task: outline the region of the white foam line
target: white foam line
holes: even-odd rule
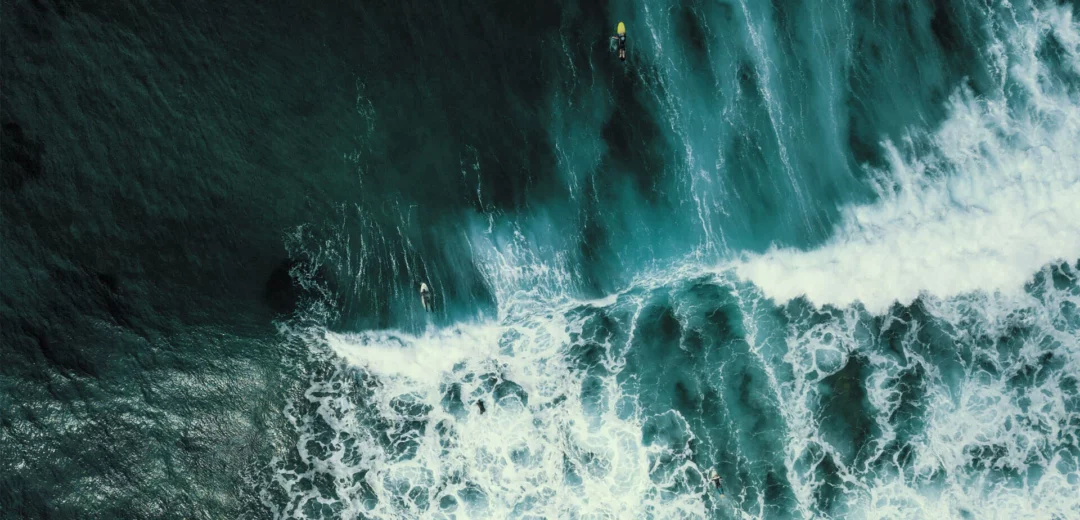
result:
[[[1080,108],[1064,93],[1056,93],[1044,79],[1049,73],[1034,55],[1034,47],[1051,31],[1059,42],[1072,46],[1066,52],[1080,68],[1080,36],[1066,8],[1043,13],[1037,39],[1025,33],[1016,37],[1011,55],[1022,62],[1010,67],[1010,80],[1028,89],[1025,100],[977,99],[963,87],[949,101],[950,115],[939,130],[925,137],[934,145],[934,152],[918,156],[903,153],[894,145],[887,142],[888,172],[872,172],[880,178],[878,203],[845,208],[843,220],[829,243],[810,251],[774,248],[764,254],[747,256],[735,263],[737,274],[759,286],[771,298],[783,302],[802,296],[817,304],[849,305],[860,301],[871,312],[883,313],[893,302],[909,303],[924,293],[941,298],[976,292],[1018,294],[1033,274],[1047,263],[1080,259]]]
[[[442,329],[425,336],[414,336],[398,331],[373,331],[355,334],[340,334],[329,332],[325,333],[325,341],[339,356],[352,365],[365,368],[375,374],[383,376],[405,377],[415,382],[429,381],[438,384],[441,379],[438,375],[452,373],[455,365],[473,359],[487,359],[494,353],[502,328],[491,324]]]

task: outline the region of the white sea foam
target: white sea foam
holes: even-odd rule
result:
[[[324,332],[305,338],[315,351],[330,354],[331,375],[316,376],[302,399],[285,410],[299,436],[291,450],[303,463],[303,471],[287,465],[283,459],[274,460],[273,486],[289,499],[283,508],[267,490],[262,501],[280,517],[312,517],[329,510],[344,518],[627,518],[648,515],[659,518],[704,518],[704,482],[686,446],[645,445],[641,427],[649,418],[636,405],[636,396],[625,395],[616,378],[622,363],[614,351],[625,351],[626,345],[601,344],[603,373],[586,384],[589,374],[568,354],[590,313],[573,311],[628,305],[640,309],[642,301],[620,301],[615,296],[581,303],[565,297],[566,274],[557,265],[545,265],[517,232],[510,239],[497,243],[473,240],[491,288],[500,297],[498,321],[462,324],[417,335],[391,330],[347,334]],[[676,438],[693,438],[685,421],[673,410],[664,427],[683,430]],[[312,488],[308,483],[322,478],[323,485]],[[486,413],[480,414],[478,402],[485,402]]]
[[[333,352],[378,382],[368,387],[370,399],[363,403],[341,390],[350,385],[347,368],[327,382],[312,385],[305,397],[317,410],[318,422],[298,414],[291,415],[301,434],[295,449],[314,470],[304,474],[277,473],[279,485],[293,497],[282,516],[304,512],[318,504],[337,503],[318,491],[303,492],[300,481],[320,473],[333,475],[337,496],[345,498],[343,516],[448,518],[452,512],[457,518],[558,517],[623,518],[647,512],[664,518],[703,517],[704,506],[699,493],[672,494],[663,492],[686,473],[699,471],[684,458],[661,477],[656,471],[656,454],[668,448],[642,445],[641,416],[620,416],[611,404],[623,396],[612,375],[603,382],[605,398],[599,407],[583,402],[581,374],[570,370],[564,357],[569,332],[579,325],[564,319],[566,308],[522,325],[466,325],[421,336],[389,331],[352,335],[326,334],[325,341]],[[527,403],[515,394],[499,395],[483,385],[484,373],[520,386],[527,395]],[[364,409],[386,421],[392,446],[413,443],[416,451],[406,456],[378,440],[380,433]],[[459,384],[463,409],[456,413],[441,404],[450,385]],[[487,412],[481,415],[474,403],[485,400]],[[317,422],[327,424],[330,433],[320,432]],[[422,428],[407,426],[410,421],[424,423]]]
[[[1075,375],[1080,367],[1080,340],[1074,327],[1062,327],[1060,312],[1062,305],[1080,306],[1080,296],[1072,289],[1056,289],[1048,277],[1041,282],[1039,299],[1029,295],[1015,297],[989,296],[929,302],[927,312],[949,324],[968,323],[956,339],[966,358],[980,363],[955,361],[957,373],[945,373],[913,350],[907,350],[908,366],[919,365],[926,369],[925,429],[912,440],[913,463],[890,477],[875,478],[858,510],[867,518],[1071,518],[1080,513],[1080,461],[1076,460],[1078,414],[1075,408]],[[1016,345],[1008,348],[987,338],[1010,338]],[[1028,336],[1014,337],[1016,327],[1032,331]],[[898,403],[895,394],[886,401]]]
[[[479,325],[471,327],[458,327],[434,331],[428,335],[416,337],[397,331],[373,331],[356,334],[325,333],[325,340],[328,346],[344,360],[355,366],[364,368],[374,375],[389,377],[405,378],[416,384],[431,382],[436,386],[447,375],[452,373],[456,365],[476,360],[485,360],[496,353],[501,328],[491,325]]]
[[[906,325],[906,332],[887,348],[875,347],[872,338],[891,326],[891,319],[881,323],[882,330],[867,329],[869,315],[852,308],[814,315],[808,324],[802,318],[786,330],[784,368],[791,376],[772,382],[786,427],[783,445],[789,481],[799,504],[798,517],[817,517],[823,513],[815,503],[818,491],[836,492],[817,472],[827,455],[844,489],[830,512],[835,517],[868,518],[1070,518],[1080,512],[1080,461],[1076,460],[1077,424],[1075,377],[1080,367],[1080,342],[1075,325],[1063,324],[1060,309],[1080,307],[1080,295],[1073,286],[1057,288],[1051,276],[1042,276],[1036,287],[1039,296],[968,295],[946,300],[929,300],[925,306],[926,315]],[[825,429],[835,418],[822,414],[821,403],[831,392],[820,384],[856,356],[862,359],[867,409],[878,431],[861,451],[856,464],[849,447],[833,444]],[[753,352],[768,349],[767,338],[756,337],[757,320],[748,317],[744,323]],[[952,336],[929,346],[921,331],[930,322]],[[918,418],[895,415],[905,400],[920,411]],[[917,373],[914,384],[902,379]]]
[[[778,248],[761,255],[748,256],[735,264],[738,274],[759,286],[771,297],[783,302],[803,295],[816,304],[846,305],[859,301],[873,312],[882,312],[895,302],[909,303],[923,293],[941,298],[978,291],[1019,294],[1032,274],[1051,261],[1080,259],[1080,117],[1080,107],[1068,93],[1046,79],[1054,74],[1034,56],[1037,46],[1051,35],[1065,47],[1068,67],[1080,68],[1080,34],[1067,6],[1042,12],[1033,26],[1009,29],[1007,84],[1023,86],[1025,93],[976,98],[964,88],[949,98],[949,117],[939,129],[927,137],[935,149],[929,154],[902,153],[895,144],[885,143],[889,166],[886,172],[877,172],[879,200],[873,204],[845,208],[843,220],[828,243],[809,252]]]
[[[1029,88],[1023,109],[995,99],[976,99],[962,89],[950,101],[951,117],[930,137],[937,149],[929,155],[906,155],[890,144],[890,164],[876,204],[850,208],[831,243],[810,252],[779,250],[735,262],[734,271],[758,286],[732,283],[728,265],[718,277],[739,302],[750,357],[763,368],[784,426],[778,445],[797,506],[792,517],[928,518],[1066,518],[1080,512],[1075,406],[1068,376],[1080,370],[1080,345],[1072,325],[1061,325],[1062,308],[1080,305],[1075,289],[1058,289],[1044,276],[1040,297],[1021,291],[1031,275],[1055,260],[1080,258],[1080,169],[1076,165],[1080,118],[1075,105],[1039,80],[1042,71],[1028,43],[1054,30],[1075,59],[1080,39],[1067,11],[1051,9],[1030,32],[1017,34],[1009,77]],[[695,264],[641,274],[628,292],[588,302],[569,301],[567,257],[534,249],[521,231],[493,233],[489,228],[469,238],[499,308],[498,320],[418,334],[382,330],[353,334],[320,333],[310,341],[314,352],[332,353],[331,374],[313,376],[312,385],[285,411],[299,436],[289,450],[302,464],[278,459],[264,501],[277,517],[408,518],[700,518],[711,514],[688,446],[645,446],[641,429],[650,418],[633,405],[629,414],[615,403],[637,402],[616,381],[633,338],[647,292],[666,289],[702,274]],[[895,301],[908,301],[926,292],[925,312],[955,332],[958,373],[947,373],[925,356],[917,325],[887,348],[879,348],[881,330],[868,330],[868,315],[851,305],[831,316],[793,317],[783,330],[770,330],[775,312],[759,294],[784,301],[805,294],[812,302],[845,305],[858,301],[878,313]],[[822,382],[858,355],[865,364],[867,406],[878,432],[860,457],[876,463],[856,465],[844,438],[834,444],[823,432]],[[580,306],[624,310],[609,314],[626,336],[624,345],[602,344],[599,400],[584,396],[585,370],[573,365],[568,352],[583,328]],[[923,371],[918,401],[926,425],[908,436],[909,462],[885,451],[902,433],[893,415],[901,405],[901,374],[916,367]],[[832,460],[843,490],[831,511],[819,511],[816,495],[828,486],[816,471],[826,455]],[[1033,385],[1014,385],[1011,379],[1049,352],[1059,359]],[[1010,336],[1012,326],[1034,331],[1015,352],[998,348],[997,339]],[[761,499],[723,511],[746,518],[771,512]],[[685,419],[673,410],[660,415],[688,438],[694,438]],[[974,449],[995,449],[991,467],[978,467]],[[460,410],[443,405],[453,385],[460,387]],[[493,385],[513,382],[525,393],[494,391]],[[333,491],[310,483],[327,476]],[[982,370],[975,359],[995,365],[994,373]],[[474,403],[485,400],[488,412],[481,415]]]

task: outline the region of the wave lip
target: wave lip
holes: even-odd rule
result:
[[[1080,155],[1075,144],[1080,141],[1080,109],[1065,96],[1056,97],[1033,91],[1030,108],[1018,114],[1006,99],[978,100],[963,88],[950,98],[950,117],[938,131],[927,137],[934,150],[921,156],[902,153],[894,144],[886,143],[889,165],[887,172],[878,172],[878,203],[847,208],[834,236],[823,246],[806,252],[776,247],[761,255],[749,255],[734,264],[737,274],[759,286],[770,297],[783,302],[805,295],[812,303],[845,306],[860,301],[870,312],[883,313],[895,302],[907,304],[923,294],[943,298],[976,292],[1019,294],[1035,272],[1048,263],[1080,259]]]

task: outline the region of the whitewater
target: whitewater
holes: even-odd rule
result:
[[[482,194],[460,233],[493,301],[492,310],[450,320],[424,315],[412,283],[394,287],[394,309],[417,325],[351,331],[325,325],[337,314],[333,298],[313,298],[303,318],[280,323],[281,334],[309,351],[308,385],[283,411],[296,436],[270,464],[251,475],[263,503],[277,518],[1080,518],[1080,108],[1080,25],[1070,4],[988,6],[984,57],[993,88],[955,84],[940,104],[946,116],[935,126],[907,125],[898,139],[881,138],[885,162],[860,165],[867,197],[817,212],[806,165],[783,144],[798,140],[806,114],[785,111],[778,85],[793,74],[772,54],[776,29],[744,2],[733,8],[756,53],[749,54],[771,138],[779,144],[772,162],[795,215],[788,223],[807,234],[824,233],[817,244],[778,240],[761,249],[739,232],[755,217],[738,206],[739,185],[720,174],[738,160],[715,146],[741,116],[722,108],[704,114],[698,107],[727,104],[718,91],[683,83],[687,64],[666,60],[667,6],[650,3],[634,7],[639,25],[652,33],[634,49],[657,63],[643,84],[682,162],[667,174],[678,226],[687,232],[679,240],[626,245],[621,254],[641,257],[614,288],[589,295],[577,254],[563,246],[557,218],[539,210],[532,214],[486,213]],[[580,78],[568,53],[566,92],[551,98],[552,138],[573,208],[600,203],[590,181],[606,145],[573,119],[572,99],[588,99],[610,112],[613,104]],[[289,242],[295,252],[360,273],[387,247],[379,236],[365,241],[358,259],[298,239]],[[617,207],[599,213],[627,228],[655,220],[658,231],[641,231],[651,241],[669,228],[627,194]],[[715,467],[725,479],[723,498],[708,485],[706,474]],[[702,60],[726,71],[723,51],[706,49]],[[465,182],[478,177],[466,152],[459,169]],[[330,293],[310,271],[306,274],[315,294]],[[397,263],[383,267],[396,275],[417,267]],[[702,20],[721,19],[702,3]],[[345,290],[364,291],[359,275]]]

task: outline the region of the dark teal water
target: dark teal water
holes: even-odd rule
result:
[[[521,5],[505,2],[88,2],[4,0],[0,8],[0,161],[0,518],[1069,518],[1080,516],[1080,190],[1080,14],[1071,2],[896,1],[836,2],[663,1],[563,2]],[[628,60],[616,60],[608,39],[619,20],[628,25]],[[417,294],[421,281],[433,287],[436,311],[426,314]],[[726,481],[723,498],[706,484],[712,468]]]

